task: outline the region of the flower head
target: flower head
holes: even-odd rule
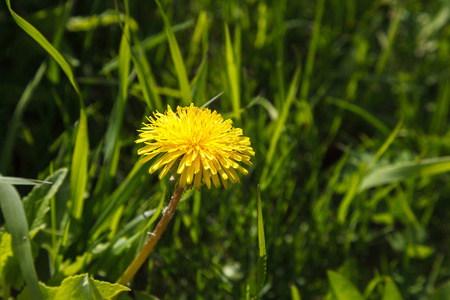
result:
[[[248,171],[238,164],[238,162],[251,166],[250,156],[255,155],[248,137],[243,136],[242,129],[232,127],[232,120],[224,120],[220,114],[205,108],[197,108],[192,104],[188,107],[178,107],[174,113],[169,105],[165,114],[155,112],[153,117],[147,117],[149,124],[143,123],[144,127],[140,130],[139,139],[135,142],[147,144],[138,150],[138,154],[144,156],[140,162],[145,163],[159,154],[163,155],[153,163],[149,170],[150,174],[163,167],[159,175],[160,180],[170,171],[179,174],[179,187],[193,185],[197,190],[203,181],[210,189],[212,181],[216,187],[220,187],[220,178],[225,188],[227,188],[227,179],[234,183],[240,181],[235,169],[246,175]]]

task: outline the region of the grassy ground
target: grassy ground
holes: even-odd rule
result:
[[[61,69],[42,47],[18,26],[5,5],[0,12],[1,51],[0,58],[0,140],[0,172],[4,175],[54,181],[54,191],[42,190],[23,200],[32,237],[33,255],[39,281],[58,286],[63,278],[85,272],[102,281],[115,282],[143,244],[172,188],[169,182],[147,173],[149,165],[139,166],[135,139],[144,117],[155,110],[164,111],[167,105],[203,104],[223,91],[223,95],[208,106],[230,119],[250,137],[256,154],[248,176],[241,176],[242,183],[225,189],[201,189],[187,194],[147,264],[130,286],[134,293],[144,292],[163,299],[237,299],[253,296],[258,269],[257,188],[260,184],[267,254],[267,277],[259,296],[270,299],[326,299],[357,299],[358,295],[367,299],[424,299],[444,297],[450,286],[449,244],[450,216],[449,196],[450,138],[448,131],[450,26],[450,6],[443,1],[285,1],[162,1],[160,11],[155,1],[70,1],[65,3],[13,1],[12,9],[41,32],[69,64],[73,71]],[[16,295],[22,288],[17,269],[15,273],[0,262],[2,293]],[[32,188],[17,186],[23,198]]]

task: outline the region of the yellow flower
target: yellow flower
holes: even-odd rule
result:
[[[139,139],[135,142],[147,144],[138,150],[138,155],[144,155],[140,162],[145,163],[159,154],[163,154],[149,169],[150,174],[164,166],[159,176],[160,180],[171,170],[179,175],[179,186],[182,187],[191,185],[198,190],[203,180],[210,189],[212,181],[216,187],[220,187],[220,177],[225,188],[227,188],[227,179],[234,183],[240,181],[235,169],[246,175],[248,171],[238,164],[238,161],[252,167],[250,157],[255,155],[248,137],[243,136],[242,129],[232,127],[232,120],[224,120],[220,114],[205,108],[197,108],[192,104],[188,107],[178,107],[174,113],[169,105],[164,114],[158,112],[154,113],[154,117],[147,117],[149,124],[143,123],[144,127],[140,130]]]

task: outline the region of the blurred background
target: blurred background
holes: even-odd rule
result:
[[[79,98],[68,77],[42,47],[17,25],[6,5],[0,3],[0,98],[0,174],[42,180],[62,169],[58,191],[53,195],[55,206],[47,209],[33,242],[38,280],[56,286],[67,276],[89,272],[96,279],[115,282],[143,243],[160,204],[170,198],[170,183],[147,173],[151,163],[139,166],[135,139],[146,114],[192,103],[200,107],[221,92],[225,93],[207,106],[228,118],[250,138],[256,154],[248,176],[241,176],[242,183],[227,188],[189,192],[149,260],[130,288],[164,299],[235,299],[258,295],[272,299],[326,299],[344,299],[336,281],[352,285],[365,299],[378,299],[389,294],[388,283],[392,281],[404,299],[444,299],[450,289],[449,234],[450,230],[449,175],[450,170],[448,120],[450,93],[450,5],[445,1],[344,0],[292,1],[208,1],[161,0],[161,11],[155,1],[23,1],[11,2],[13,11],[33,25],[60,53],[71,67],[83,98]],[[254,290],[258,271],[257,186],[260,185],[267,254],[267,275],[261,291]],[[78,186],[72,176],[85,158],[84,183]],[[48,230],[53,226],[63,233],[71,217],[68,241],[61,247],[62,234],[55,235]],[[73,215],[74,194],[83,204],[80,211]],[[84,155],[76,151],[77,134],[84,142]],[[25,197],[32,188],[20,186],[19,193]],[[87,118],[80,131],[80,108]]]

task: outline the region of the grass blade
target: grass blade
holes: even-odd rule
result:
[[[431,122],[430,131],[433,133],[440,134],[444,132],[446,127],[447,127],[448,117],[450,98],[450,81],[447,80],[445,83],[442,83],[439,89],[439,95],[437,100],[436,107]]]
[[[156,34],[151,36],[142,41],[142,49],[144,52],[152,49],[159,45],[167,40],[167,35],[163,32]],[[100,70],[99,74],[105,75],[113,71],[118,68],[118,57],[115,57],[103,65],[105,66]],[[188,20],[188,21],[178,24],[172,26],[172,31],[175,33],[186,29],[190,27],[194,24],[192,20]],[[133,51],[141,51],[134,47]],[[132,22],[133,18],[130,18],[131,23]],[[133,28],[131,24],[131,28]]]
[[[73,216],[77,219],[81,218],[83,209],[84,199],[84,194],[86,187],[88,176],[88,163],[89,145],[86,112],[83,107],[80,111],[80,118],[78,122],[77,134],[76,135],[75,147],[72,158],[70,182],[71,198],[71,211]]]
[[[125,4],[126,13],[125,22],[123,29],[120,45],[119,54],[119,61],[118,70],[119,84],[120,94],[123,102],[125,102],[127,98],[128,88],[128,78],[130,71],[130,67],[131,53],[130,44],[129,11],[129,7],[128,2],[129,1],[125,0],[124,4]]]
[[[264,285],[266,277],[267,267],[267,257],[265,243],[264,226],[262,212],[260,192],[260,188],[258,184],[257,197],[257,203],[258,233],[259,256],[258,259],[257,278],[256,291],[255,295],[258,296],[262,289]]]
[[[378,119],[365,110],[351,103],[338,99],[332,98],[328,98],[327,97],[326,102],[330,103],[342,108],[350,111],[358,115],[364,119],[368,122],[374,127],[382,133],[386,135],[390,135],[390,131],[389,128],[385,125]]]
[[[66,24],[70,16],[70,13],[72,9],[74,1],[71,0],[62,5],[62,12],[56,21],[55,28],[55,32],[52,44],[56,49],[60,48],[60,45],[66,28]],[[54,59],[50,59],[48,68],[47,77],[53,84],[57,84],[60,79],[60,71],[57,64],[58,64]]]
[[[350,185],[345,196],[341,202],[338,209],[337,218],[338,222],[342,224],[346,219],[347,213],[357,191],[359,182],[359,176],[356,172],[352,177]]]
[[[36,180],[32,179],[28,179],[16,177],[12,177],[0,176],[0,184],[20,185],[33,185],[48,184],[52,184],[51,182]]]
[[[401,21],[403,17],[404,12],[402,7],[398,6],[393,9],[393,16],[391,22],[389,26],[388,33],[387,43],[384,47],[382,52],[376,64],[375,69],[375,74],[381,74],[383,71],[390,54],[392,47],[393,47],[395,38]]]
[[[22,275],[30,292],[33,297],[32,299],[43,299],[39,286],[37,275],[34,267],[27,221],[23,207],[19,195],[12,185],[0,183],[0,204],[3,216],[8,230],[11,235],[14,254],[18,260]]]
[[[239,72],[238,67],[236,61],[235,55],[231,41],[228,26],[229,25],[225,24],[225,38],[226,56],[227,74],[230,87],[231,91],[231,97],[234,114],[237,120],[240,120],[240,103]]]
[[[186,66],[188,71],[188,73],[192,66],[193,66],[194,60],[197,55],[199,51],[201,41],[204,34],[203,32],[208,30],[208,22],[207,15],[206,11],[201,11],[198,17],[197,21],[192,38],[190,43],[189,50],[190,48],[188,57],[186,61]],[[204,48],[209,46],[207,45],[203,45]]]
[[[292,80],[291,83],[287,98],[285,102],[279,119],[275,128],[275,130],[271,139],[271,143],[269,149],[266,163],[270,165],[272,162],[273,157],[275,153],[276,146],[278,142],[282,130],[287,120],[291,106],[295,97],[298,87],[300,78],[301,68],[297,67],[296,71]]]
[[[389,136],[381,147],[377,152],[374,157],[369,168],[370,169],[379,159],[386,151],[393,142],[397,136],[403,123],[403,122],[401,119],[396,126],[393,131]]]
[[[142,88],[143,95],[149,109],[155,109],[162,110],[163,106],[159,95],[157,91],[157,86],[156,81],[151,70],[150,64],[146,57],[143,49],[141,43],[138,38],[137,35],[133,35],[136,52],[132,50],[132,56],[133,64],[136,70],[137,76],[140,84]]]
[[[309,46],[307,58],[305,65],[305,73],[303,77],[302,82],[300,89],[300,101],[306,101],[308,97],[309,88],[310,84],[310,80],[312,73],[314,65],[315,56],[320,34],[321,22],[323,14],[324,8],[324,0],[318,0],[316,6],[316,12],[314,22],[314,26],[312,35],[311,40]]]
[[[129,34],[129,14],[128,1],[125,1],[126,16],[119,48],[119,62],[118,67],[119,89],[111,115],[114,116],[108,124],[107,130],[105,136],[104,159],[104,166],[101,173],[100,179],[97,184],[98,190],[95,191],[107,192],[116,173],[117,165],[113,161],[118,160],[120,152],[120,147],[121,143],[119,138],[122,127],[126,104],[128,97],[129,78],[130,70],[131,54]]]
[[[164,12],[160,3],[158,0],[155,0],[158,6],[158,9],[163,19],[165,26],[165,33],[166,33],[172,58],[175,68],[179,82],[182,95],[183,103],[188,106],[191,102],[191,90],[184,62],[181,53],[180,49],[174,34],[168,18]]]
[[[359,191],[386,184],[407,179],[428,176],[438,174],[450,171],[450,157],[441,157],[425,159],[418,162],[404,162],[386,166],[375,169],[364,178],[359,188]]]
[[[72,70],[70,66],[64,58],[48,41],[38,30],[29,23],[14,12],[11,7],[10,0],[6,0],[6,3],[10,12],[16,23],[42,47],[51,55],[60,66],[68,78],[77,93],[81,98],[81,94],[78,86],[75,80]]]
[[[301,297],[300,292],[299,292],[297,287],[293,284],[290,286],[291,290],[291,299],[294,300],[301,300]]]
[[[266,181],[269,168],[270,170],[271,165],[275,152],[278,141],[281,135],[282,130],[287,120],[289,113],[291,105],[292,104],[298,89],[300,77],[301,69],[299,65],[296,71],[292,80],[291,83],[287,98],[283,106],[281,114],[277,121],[273,134],[271,138],[270,144],[263,171],[261,177],[261,185],[264,189],[266,186]]]

